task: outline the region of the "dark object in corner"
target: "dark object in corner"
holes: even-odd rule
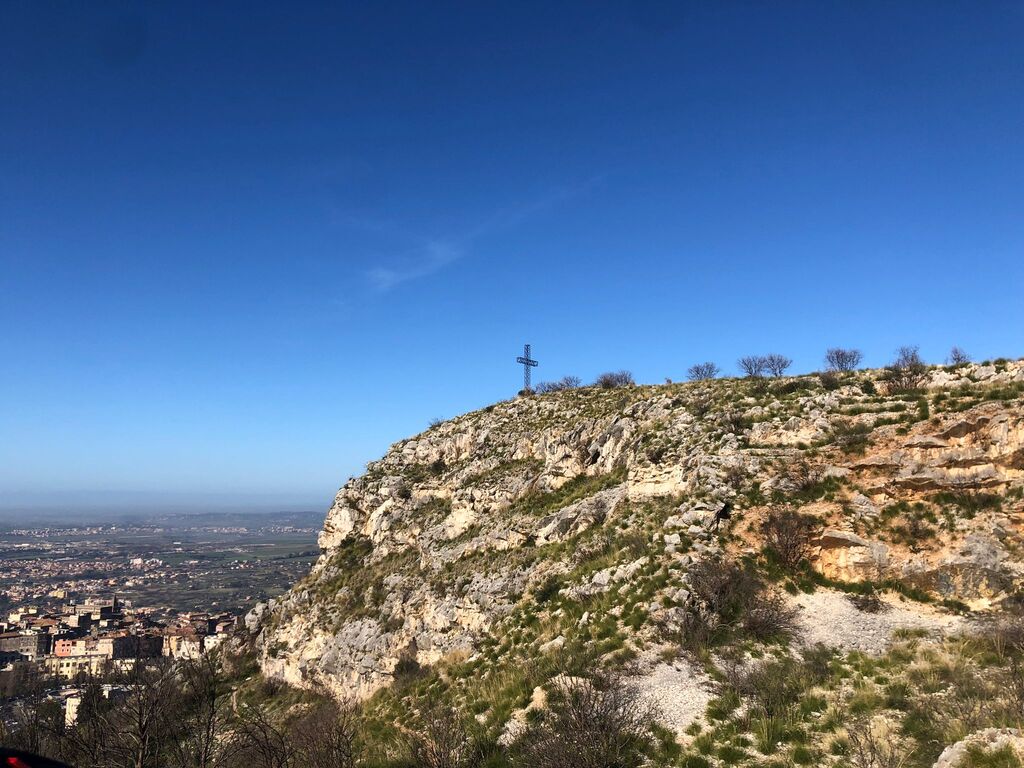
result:
[[[66,764],[18,750],[0,748],[0,765],[4,768],[70,768]]]
[[[714,531],[718,530],[721,522],[724,520],[729,520],[731,517],[733,508],[731,502],[726,501],[720,510],[716,512],[709,530]]]

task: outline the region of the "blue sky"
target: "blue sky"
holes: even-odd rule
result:
[[[884,364],[900,344],[915,343],[935,362],[957,343],[979,358],[1021,355],[1024,212],[1024,4],[1017,2],[813,2],[771,3],[282,3],[66,4],[7,1],[0,13],[0,506],[149,505],[326,507],[335,489],[394,441],[445,418],[515,394],[521,379],[514,358],[528,340],[540,362],[538,379],[628,367],[644,383],[682,377],[690,363],[711,358],[729,372],[743,353],[781,351],[812,371],[829,345],[859,346],[870,364]]]

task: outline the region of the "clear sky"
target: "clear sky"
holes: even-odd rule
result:
[[[513,358],[532,342],[539,379],[628,368],[644,383],[683,378],[688,364],[710,358],[732,373],[739,355],[775,351],[790,355],[797,370],[815,370],[829,345],[859,346],[871,365],[887,363],[897,345],[915,343],[936,363],[957,343],[979,358],[1024,355],[1024,2],[1009,2],[419,3],[52,3],[0,3],[0,506],[101,504],[326,507],[337,487],[393,442],[447,417],[514,395],[522,380]]]

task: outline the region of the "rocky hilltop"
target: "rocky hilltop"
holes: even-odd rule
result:
[[[388,682],[403,657],[430,665],[455,652],[469,652],[528,594],[558,576],[560,589],[584,596],[665,568],[673,575],[653,599],[672,604],[688,564],[726,545],[706,530],[726,499],[736,507],[730,550],[751,551],[744,535],[780,495],[819,517],[825,527],[811,563],[829,578],[844,580],[902,578],[936,594],[983,606],[1013,590],[1021,573],[1015,551],[1020,489],[1024,483],[1024,412],[1019,405],[1024,364],[1012,363],[933,370],[923,393],[885,395],[875,372],[859,373],[827,392],[814,376],[761,382],[734,380],[608,390],[589,388],[519,398],[447,421],[397,445],[339,491],[318,540],[323,553],[308,578],[270,607],[263,641],[265,672],[300,685],[315,678],[341,693],[369,693]],[[628,563],[610,558],[608,541],[643,536]],[[978,491],[1016,500],[972,511],[957,505]]]
[[[1023,574],[1021,558],[1024,475],[1024,361],[929,368],[911,388],[886,379],[885,371],[855,371],[825,376],[731,379],[609,389],[590,387],[516,398],[452,419],[397,444],[339,491],[319,537],[322,554],[309,575],[285,595],[246,617],[264,674],[302,687],[321,686],[340,698],[366,699],[400,679],[428,668],[441,675],[445,689],[500,731],[530,697],[504,707],[477,699],[480,680],[515,674],[511,667],[580,647],[603,665],[626,664],[658,702],[666,725],[681,735],[711,698],[705,671],[672,655],[702,607],[690,573],[702,561],[753,563],[798,617],[797,646],[820,641],[842,649],[881,652],[900,631],[947,633],[1016,599]],[[783,576],[786,553],[765,553],[779,517],[801,521],[809,536],[794,562],[798,576]],[[847,585],[870,585],[870,597],[886,610],[863,611],[845,598]],[[714,516],[728,502],[733,514],[715,527]],[[459,683],[457,668],[478,681]]]

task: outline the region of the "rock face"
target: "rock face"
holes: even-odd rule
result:
[[[881,386],[872,372],[851,373],[834,392],[823,390],[816,377],[778,380],[770,386],[739,380],[608,390],[589,388],[514,399],[453,419],[397,444],[339,491],[318,539],[322,554],[308,576],[287,594],[250,614],[245,622],[266,674],[301,686],[322,685],[340,697],[365,697],[412,668],[477,654],[483,638],[499,638],[513,620],[554,593],[587,606],[600,595],[604,611],[628,613],[637,636],[653,633],[687,605],[686,569],[701,558],[737,555],[760,547],[759,523],[768,509],[785,505],[815,516],[821,524],[811,562],[828,578],[844,581],[902,578],[947,597],[994,600],[1016,586],[1022,575],[1016,558],[1024,467],[1024,362],[933,371],[926,395],[874,395]],[[548,653],[564,644],[565,613],[549,616]],[[727,541],[710,529],[716,513],[728,499],[736,511],[720,528],[733,534]]]
[[[1021,430],[1019,415],[1007,412],[999,405],[994,403],[953,419],[933,434],[915,435],[896,448],[870,456],[855,465],[859,470],[873,470],[878,481],[888,486],[920,491],[954,491],[958,489],[975,490],[1002,486],[1011,481],[1020,481],[1024,471],[1024,434]]]
[[[868,540],[849,532],[827,529],[821,535],[818,542],[817,566],[819,571],[828,578],[841,581],[851,582],[876,580],[888,570],[889,559],[888,548],[882,543]]]
[[[533,532],[533,543],[538,546],[571,538],[593,526],[602,524],[624,497],[624,489],[619,487],[600,492],[568,506],[542,518]]]
[[[935,763],[933,768],[958,768],[962,766],[979,764],[969,758],[976,755],[987,755],[1007,751],[1019,761],[1024,760],[1024,738],[1017,729],[1007,728],[989,728],[972,734],[966,738],[946,748]],[[992,765],[1000,764],[1005,765],[1011,764],[1004,759],[997,763],[993,762]]]

